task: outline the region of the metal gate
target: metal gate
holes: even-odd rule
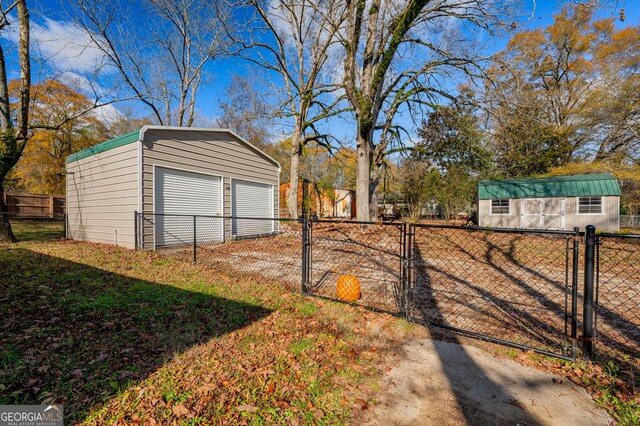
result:
[[[578,260],[579,243],[577,234],[561,231],[498,230],[483,228],[425,225],[412,225],[409,230],[408,261],[409,267],[408,316],[410,320],[451,330],[493,342],[567,359],[574,359],[577,328]]]
[[[485,340],[566,359],[575,359],[577,335],[578,269],[579,234],[564,231],[528,230],[511,230],[433,225],[318,220],[311,221],[303,238],[303,290],[309,294],[335,300],[345,301],[336,288],[341,277],[356,277],[359,283],[359,293],[350,303],[400,316],[408,320],[442,328]]]

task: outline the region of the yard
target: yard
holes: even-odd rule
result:
[[[596,365],[568,363],[438,332],[383,314],[378,314],[299,294],[301,245],[295,225],[281,228],[280,235],[198,247],[198,264],[192,265],[189,250],[162,252],[134,251],[103,245],[67,241],[29,242],[0,247],[0,314],[4,318],[0,330],[0,403],[63,403],[69,423],[197,423],[294,424],[359,423],[380,398],[383,375],[402,359],[405,344],[436,333],[438,338],[479,346],[498,357],[509,358],[562,375],[588,387],[595,399],[624,422],[637,420],[638,396],[634,375],[614,364]],[[346,227],[327,224],[315,228],[313,288],[320,295],[333,296],[335,278],[342,273],[358,273],[364,289],[361,303],[394,310],[397,262],[396,227]],[[485,233],[486,246],[474,246],[447,232],[427,240],[415,237],[422,254],[421,263],[432,280],[438,313],[445,321],[462,320],[479,327],[483,312],[451,312],[444,301],[452,288],[461,293],[461,283],[474,277],[473,268],[488,267],[507,246]],[[556,269],[557,259],[545,259],[543,245],[524,251],[517,241],[509,254],[529,267],[542,267],[554,280],[542,279],[554,295],[562,276]],[[509,288],[501,287],[495,277],[483,284],[496,297],[507,298]],[[452,258],[452,239],[468,251]],[[628,269],[627,260],[617,259],[618,268]],[[510,266],[503,270],[527,278]],[[506,321],[494,315],[489,321]],[[433,315],[427,310],[414,314]]]
[[[0,330],[0,404],[57,402],[64,404],[68,422],[107,423],[142,423],[177,421],[194,424],[205,418],[212,423],[341,423],[354,421],[371,400],[385,347],[412,329],[401,321],[287,292],[275,284],[256,286],[254,281],[221,275],[159,254],[74,242],[34,242],[0,247],[0,314],[3,319]],[[365,332],[368,327],[385,328],[384,336]]]
[[[565,335],[565,327],[570,328],[573,236],[541,233],[525,234],[440,228],[417,227],[412,246],[411,295],[401,295],[402,249],[401,224],[361,225],[351,223],[319,222],[313,224],[311,243],[310,292],[329,298],[335,297],[337,279],[343,274],[357,275],[362,291],[357,304],[401,315],[401,298],[411,297],[412,308],[409,314],[413,319],[457,328],[560,354],[570,354],[571,342]],[[598,349],[611,353],[618,351],[635,359],[635,369],[640,368],[640,308],[637,297],[640,289],[640,240],[615,238],[602,239],[598,300]],[[276,281],[292,290],[299,290],[301,279],[301,230],[299,223],[280,223],[278,235],[233,241],[223,244],[198,244],[197,262],[219,272],[231,272],[259,280]],[[582,315],[583,275],[579,273],[577,283],[577,314]],[[169,250],[179,258],[190,262],[193,253],[191,247]],[[582,272],[584,245],[579,244],[578,267]]]

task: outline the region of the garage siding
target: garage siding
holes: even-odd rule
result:
[[[231,134],[217,132],[162,129],[149,129],[145,134],[143,145],[142,177],[143,187],[143,213],[148,214],[154,213],[153,174],[154,165],[222,176],[223,182],[224,215],[228,216],[232,215],[231,206],[231,180],[236,179],[271,184],[274,189],[274,217],[278,216],[278,166],[273,162]],[[149,220],[145,225],[145,235],[153,236],[153,224]],[[148,238],[145,247],[151,243]]]
[[[138,143],[129,144],[87,157],[67,164],[67,198],[68,236],[74,240],[89,241],[120,245],[130,248],[134,248],[134,224],[133,213],[138,207],[138,169],[137,165]]]

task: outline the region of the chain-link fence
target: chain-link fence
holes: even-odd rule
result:
[[[614,353],[621,357],[638,359],[640,337],[640,236],[601,234],[596,244],[593,226],[584,233],[562,231],[497,229],[454,226],[322,220],[226,217],[219,216],[136,214],[136,244],[138,248],[160,250],[224,273],[241,274],[303,290],[307,294],[359,305],[405,317],[410,320],[459,332],[478,338],[568,359],[576,357],[578,342],[589,358],[594,341],[597,354]]]
[[[620,228],[640,228],[640,216],[638,215],[621,215],[620,218],[620,222],[619,224]]]
[[[575,350],[571,340],[572,315],[577,309],[574,287],[573,263],[574,255],[573,234],[568,232],[534,232],[497,230],[429,225],[414,226],[411,248],[410,316],[413,320],[458,331],[481,338],[520,347],[572,358]]]
[[[9,221],[13,233],[17,241],[43,241],[60,239],[65,237],[65,215],[59,215],[52,217],[48,216],[35,216],[37,215],[16,217],[10,214]]]
[[[597,264],[595,303],[595,346],[596,356],[634,362],[637,368],[640,367],[640,235],[600,234],[597,239],[596,266]]]
[[[302,269],[302,221],[294,219],[225,217],[218,216],[155,214],[137,214],[136,227],[137,240],[136,245],[141,248],[161,250],[192,262],[205,265],[220,272],[249,275],[262,280],[267,279],[285,284],[292,287],[300,288]]]

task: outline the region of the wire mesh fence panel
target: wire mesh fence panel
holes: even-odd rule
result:
[[[267,279],[296,289],[300,288],[302,269],[302,224],[299,220],[268,218],[250,218],[192,215],[138,214],[140,240],[137,246],[148,249],[154,248],[173,255],[187,261],[197,262],[219,272],[246,275],[262,280]]]
[[[31,217],[23,217],[17,218],[13,217],[9,219],[12,230],[17,241],[41,241],[61,239],[65,237],[65,227],[64,216],[48,217],[42,217],[35,216]]]
[[[630,361],[635,364],[636,368],[640,367],[640,236],[603,234],[598,236],[597,253],[597,274],[595,336],[596,356]]]
[[[403,224],[376,224],[320,220],[312,222],[310,235],[311,249],[310,277],[308,291],[312,294],[362,305],[367,307],[398,314],[403,311],[402,288],[402,252]]]
[[[411,257],[410,317],[417,321],[460,331],[490,340],[499,341],[561,356],[573,357],[574,353],[570,339],[570,322],[568,317],[571,312],[572,296],[572,238],[569,234],[534,232],[498,232],[465,228],[416,225],[413,229]]]
[[[620,218],[620,222],[619,224],[620,228],[640,228],[640,216],[636,215],[621,215]]]
[[[240,218],[224,218],[225,235],[223,244],[209,244],[203,243],[197,245],[197,262],[224,273],[231,273],[249,275],[255,278],[279,283],[291,288],[299,289],[301,284],[302,258],[302,224],[297,220],[282,219]]]

